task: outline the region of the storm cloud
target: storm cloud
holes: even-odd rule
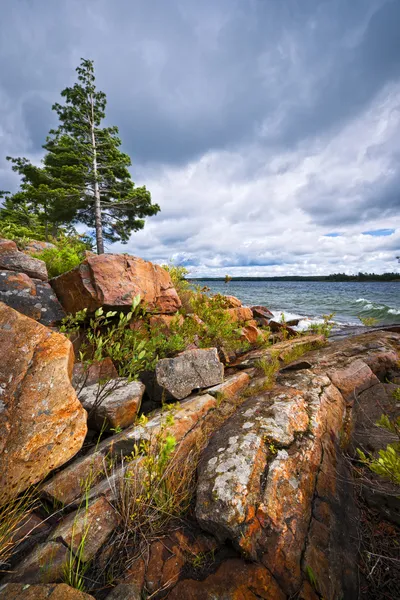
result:
[[[127,251],[161,263],[172,259],[187,266],[194,275],[248,274],[259,275],[395,270],[400,247],[400,2],[394,0],[181,0],[3,0],[0,27],[0,189],[16,190],[19,182],[4,157],[24,155],[39,162],[45,136],[56,121],[50,105],[59,99],[59,91],[75,80],[75,69],[81,57],[94,59],[98,86],[108,97],[107,121],[119,127],[124,150],[132,156],[132,175],[137,184],[146,184],[162,211],[147,222],[144,230],[132,235],[128,246],[114,245],[110,251]],[[369,231],[387,231],[381,235],[364,235]]]

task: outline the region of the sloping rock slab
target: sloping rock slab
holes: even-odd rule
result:
[[[14,271],[24,273],[33,278],[38,280],[47,281],[48,277],[47,270],[45,262],[27,255],[25,253],[17,251],[12,251],[8,252],[0,252],[0,269]]]
[[[87,432],[85,411],[82,407],[70,382],[73,362],[73,350],[70,341],[61,334],[55,333],[0,302],[0,484],[0,492],[5,500],[16,495],[32,484],[44,478],[49,472],[65,463],[80,450]]]
[[[110,455],[117,457],[131,454],[135,445],[141,440],[152,441],[156,437],[165,421],[165,415],[160,411],[143,426],[133,426],[101,442],[91,452],[75,461],[43,485],[42,490],[44,495],[53,501],[68,504],[81,497],[82,491],[82,481],[104,477],[103,468],[103,461],[105,456]],[[190,434],[201,434],[201,426],[204,419],[216,408],[217,400],[210,395],[204,394],[200,396],[194,396],[182,402],[179,408],[173,415],[173,424],[168,426],[168,430],[175,438],[177,443]]]
[[[305,401],[301,393],[291,389],[280,388],[245,401],[235,415],[231,417],[212,439],[204,453],[199,468],[199,480],[197,490],[196,515],[201,526],[223,540],[228,538],[242,546],[246,544],[245,552],[252,558],[257,558],[257,552],[255,548],[256,538],[252,536],[252,529],[255,518],[254,508],[260,501],[260,482],[266,468],[268,457],[273,457],[277,447],[287,446],[294,441],[295,434],[303,433],[307,430],[309,422]]]
[[[116,308],[129,308],[135,296],[140,295],[143,304],[148,312],[173,314],[180,308],[181,302],[171,280],[169,273],[157,265],[139,258],[126,255],[112,254],[104,254],[96,256],[90,256],[76,268],[51,280],[51,284],[66,312],[74,313],[85,308],[91,313],[101,306]]]
[[[80,545],[83,538],[86,540],[81,547],[80,557],[83,562],[90,561],[106,541],[109,536],[119,523],[119,519],[117,514],[113,507],[109,504],[105,498],[100,497],[89,504],[66,516],[51,534],[48,541],[55,541],[61,539],[75,554],[80,549]]]
[[[6,304],[21,313],[47,326],[53,326],[57,324],[65,317],[65,313],[49,283],[37,279],[33,279],[24,273],[0,270],[0,301]]]
[[[198,349],[185,351],[173,358],[167,358],[159,360],[156,366],[156,375],[157,383],[163,388],[173,397],[177,399],[182,399],[188,396],[195,389],[202,389],[222,383],[224,378],[224,368],[218,357],[218,353],[216,348]]]

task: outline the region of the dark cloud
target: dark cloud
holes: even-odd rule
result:
[[[0,30],[0,188],[15,189],[19,182],[2,157],[25,155],[38,162],[42,143],[56,119],[50,105],[59,100],[61,90],[75,81],[75,68],[82,56],[95,60],[98,87],[106,92],[108,100],[107,122],[119,125],[124,150],[132,156],[134,181],[147,184],[163,211],[147,223],[144,231],[133,235],[128,247],[119,247],[161,261],[173,256],[182,263],[201,269],[246,268],[250,270],[304,267],[309,259],[334,265],[344,253],[356,257],[360,245],[379,243],[369,235],[357,242],[360,232],[393,227],[400,208],[400,1],[394,0],[324,0],[146,0],[3,0]]]

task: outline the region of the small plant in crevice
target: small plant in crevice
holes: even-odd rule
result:
[[[378,319],[374,317],[366,317],[358,316],[359,319],[362,324],[366,327],[372,327],[377,325],[378,323]]]
[[[332,320],[334,316],[334,312],[327,315],[322,315],[323,321],[322,323],[311,323],[309,330],[314,333],[324,335],[327,339],[329,336],[331,331],[334,326],[334,322]]]
[[[317,591],[318,585],[317,579],[313,570],[310,565],[306,565],[305,570],[306,577],[313,589]]]
[[[270,356],[272,357],[267,357],[263,357],[254,362],[254,366],[258,369],[262,371],[266,379],[266,384],[270,383],[271,385],[275,379],[275,375],[279,369],[280,365],[279,361],[276,357]]]
[[[382,449],[378,451],[377,455],[373,456],[367,456],[361,449],[357,449],[357,453],[360,461],[374,473],[396,485],[400,485],[400,417],[391,419],[388,415],[384,414],[380,418],[376,425],[381,428],[392,434],[396,441],[387,444],[386,449]],[[397,394],[399,389],[394,392]]]

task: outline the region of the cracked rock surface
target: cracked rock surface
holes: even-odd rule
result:
[[[341,438],[345,432],[354,398],[361,394],[361,398],[379,384],[378,376],[397,367],[400,335],[380,332],[348,340],[308,353],[305,367],[298,371],[282,371],[273,389],[245,401],[239,409],[212,437],[199,465],[196,507],[196,516],[201,527],[223,540],[229,539],[245,558],[257,561],[267,568],[288,596],[298,593],[303,587],[306,569],[310,568],[321,577],[320,591],[325,599],[356,597],[357,584],[355,559],[356,551],[350,547],[348,533],[352,530],[355,510],[351,486],[346,485],[349,479],[340,444]]]

